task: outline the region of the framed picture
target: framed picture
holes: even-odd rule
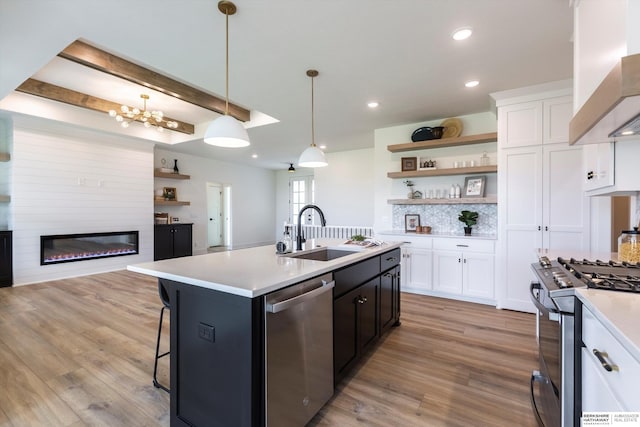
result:
[[[169,200],[173,201],[177,200],[177,192],[175,187],[164,187],[163,190],[163,195],[165,200]]]
[[[484,176],[474,176],[472,177],[466,177],[464,187],[461,196],[465,198],[480,198],[484,197],[486,177]]]
[[[417,227],[421,226],[420,225],[420,216],[417,214],[405,214],[405,232],[416,232]]]
[[[402,157],[401,160],[401,170],[404,171],[416,171],[417,169],[417,157]]]

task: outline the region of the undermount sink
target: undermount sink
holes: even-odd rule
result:
[[[322,248],[320,249],[296,253],[291,254],[286,256],[293,258],[298,258],[311,260],[324,261],[328,261],[332,260],[359,252],[357,251],[343,250],[328,248]]]

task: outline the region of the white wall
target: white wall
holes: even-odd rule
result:
[[[13,229],[14,284],[17,285],[121,269],[127,264],[153,260],[153,172],[153,145],[132,139],[114,138],[103,134],[69,127],[42,120],[24,117],[15,117],[13,130],[12,177],[10,223]],[[139,230],[139,254],[42,266],[40,264],[40,235]]]
[[[627,39],[627,21],[633,17],[627,15],[627,0],[583,0],[576,2],[574,13],[574,113],[580,108],[621,57],[634,52],[628,52]],[[629,28],[637,27],[637,14],[629,24]],[[638,47],[628,46],[633,49]]]
[[[441,167],[451,167],[454,160],[472,160],[479,161],[483,151],[487,151],[491,164],[497,164],[497,151],[495,143],[491,143],[442,149],[400,153],[392,153],[387,150],[388,145],[411,142],[411,134],[418,128],[424,126],[438,126],[443,120],[442,119],[380,129],[376,129],[374,133],[375,142],[373,170],[375,174],[374,181],[375,190],[374,221],[374,229],[378,232],[392,230],[393,226],[392,206],[387,203],[388,198],[406,198],[407,190],[401,179],[389,179],[386,172],[401,171],[401,157],[425,156],[437,158]],[[491,111],[459,117],[463,124],[462,135],[468,135],[495,132],[497,127],[496,116]],[[439,177],[412,179],[416,184],[416,189],[422,191],[427,188],[436,187],[449,188],[452,183],[464,184],[464,177],[454,176],[450,177]],[[488,180],[486,194],[497,194],[496,174],[487,174]]]
[[[178,166],[180,173],[190,175],[190,180],[155,179],[155,189],[160,189],[164,186],[176,187],[179,200],[190,201],[191,205],[174,207],[158,206],[155,211],[168,212],[172,216],[178,216],[181,222],[193,222],[193,234],[194,254],[206,253],[207,237],[207,221],[206,182],[212,182],[231,187],[231,218],[232,232],[231,247],[237,248],[275,243],[275,237],[273,233],[273,225],[276,220],[276,206],[275,202],[276,186],[276,172],[269,170],[179,153],[156,147],[154,165],[157,168],[161,167],[161,158],[166,159],[167,167],[173,167],[174,159],[178,159]]]
[[[328,225],[374,226],[374,196],[375,192],[374,181],[375,176],[374,167],[374,152],[372,148],[325,154],[329,165],[315,170],[316,196],[316,203],[324,212]]]

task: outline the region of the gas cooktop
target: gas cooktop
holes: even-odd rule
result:
[[[586,286],[590,288],[606,290],[622,291],[640,293],[640,264],[633,264],[624,262],[606,261],[597,260],[593,261],[585,259],[579,260],[573,258],[567,259],[560,257],[555,261],[551,261],[546,257],[541,257],[539,263],[533,264],[533,268],[547,289],[553,294],[563,289]]]
[[[605,261],[598,260],[592,261],[584,259],[579,261],[571,257],[568,261],[560,256],[557,261],[566,270],[584,283],[590,288],[609,290],[632,292],[640,292],[640,264],[633,264],[625,262]]]

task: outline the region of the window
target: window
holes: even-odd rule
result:
[[[290,207],[290,224],[297,224],[298,214],[301,208],[307,204],[314,203],[314,180],[312,176],[300,177],[291,178],[289,183],[290,191],[289,203]],[[310,210],[308,213],[307,218],[303,218],[303,224],[314,224],[314,211]]]

